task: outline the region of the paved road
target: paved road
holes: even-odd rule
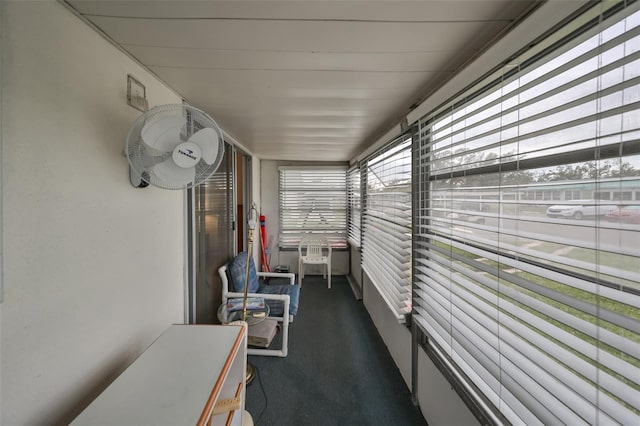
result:
[[[640,257],[640,225],[612,223],[604,220],[597,221],[590,219],[577,220],[573,219],[552,219],[542,215],[522,216],[520,221],[508,220],[502,220],[501,226],[502,230],[516,230],[520,233],[541,235],[541,239],[545,237],[570,245],[589,247],[594,247],[594,243],[602,249],[621,247],[625,251],[630,250]],[[498,219],[488,219],[487,225],[498,225]],[[594,227],[599,224],[599,228]]]
[[[497,241],[497,235],[495,229],[499,229],[501,241],[509,242],[519,245],[528,245],[533,248],[536,242],[551,242],[557,244],[558,255],[563,255],[562,249],[566,247],[566,252],[575,247],[580,247],[593,250],[597,248],[601,250],[617,253],[622,253],[640,258],[640,225],[614,223],[603,220],[597,221],[600,228],[596,228],[596,220],[590,219],[577,220],[573,219],[554,219],[548,218],[543,214],[530,213],[518,217],[519,220],[511,219],[499,219],[495,217],[485,217],[485,227],[494,228],[486,232],[459,225],[454,225],[454,229],[461,233],[473,233],[484,238]],[[510,235],[516,235],[520,237],[516,242],[515,238],[510,238]]]

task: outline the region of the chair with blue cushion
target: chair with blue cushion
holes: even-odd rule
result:
[[[300,287],[295,284],[295,274],[291,273],[257,272],[252,258],[250,256],[248,297],[258,297],[264,299],[270,310],[269,318],[277,320],[282,324],[282,346],[281,350],[249,348],[247,353],[255,355],[287,357],[288,348],[288,327],[297,313],[299,301]],[[244,290],[246,270],[247,252],[242,252],[228,263],[222,266],[218,270],[222,283],[222,303],[227,303],[228,298],[244,298]],[[259,278],[269,278],[269,283],[261,282]],[[284,284],[277,283],[283,279],[287,279]]]

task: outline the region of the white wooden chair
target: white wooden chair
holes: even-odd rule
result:
[[[323,278],[328,279],[328,288],[331,288],[331,256],[332,250],[328,239],[321,235],[310,234],[303,237],[300,242],[298,247],[299,255],[298,269],[299,279],[299,284],[301,287],[304,276],[305,265],[310,264],[318,264],[323,265]]]

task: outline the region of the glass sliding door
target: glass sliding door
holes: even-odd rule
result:
[[[225,143],[225,155],[219,168],[205,183],[188,192],[187,201],[189,208],[189,270],[188,319],[190,323],[205,324],[218,323],[216,313],[221,301],[221,281],[218,274],[218,268],[227,262],[239,252],[245,250],[247,237],[246,222],[246,211],[251,199],[251,157],[236,150],[232,145]]]
[[[246,250],[246,244],[248,236],[247,221],[247,217],[251,204],[251,157],[243,153],[236,150],[235,159],[235,170],[234,174],[235,182],[235,192],[236,196],[235,200],[236,210],[236,245],[234,253],[239,253]]]
[[[191,321],[200,324],[217,323],[216,312],[221,302],[221,283],[217,269],[231,258],[235,251],[235,227],[233,163],[234,152],[230,144],[225,144],[225,155],[222,163],[216,172],[204,183],[193,190],[194,221],[195,257],[195,274],[192,289],[190,308],[195,311],[190,314]]]

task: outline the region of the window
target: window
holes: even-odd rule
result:
[[[418,180],[414,266],[413,321],[427,336],[429,346],[450,366],[469,394],[484,402],[492,411],[513,424],[639,424],[640,416],[640,222],[633,221],[640,202],[622,194],[614,204],[596,193],[602,189],[616,188],[620,194],[640,189],[640,15],[638,2],[600,2],[557,33],[531,46],[553,46],[537,52],[528,51],[483,82],[421,119],[414,180]],[[549,191],[561,191],[569,202],[564,205],[537,194]],[[469,202],[487,194],[497,195],[497,201],[483,201],[481,207]],[[517,193],[514,200],[503,195]]]
[[[346,168],[306,167],[308,168],[280,167],[279,172],[279,190],[280,224],[279,244],[281,248],[297,248],[302,235],[309,233],[324,234],[330,241],[333,248],[345,248],[347,244],[346,239],[346,207],[347,203],[346,180]]]
[[[358,167],[354,167],[347,172],[348,213],[348,240],[350,244],[356,247],[360,247],[361,243],[361,175]]]
[[[568,190],[570,191],[565,191],[565,200],[577,200],[581,199],[581,194],[579,190]]]
[[[411,283],[410,279],[411,265],[411,208],[412,204],[411,185],[411,136],[401,138],[363,163],[362,173],[364,173],[366,183],[363,221],[362,268],[400,322],[405,321],[405,315],[411,311]]]
[[[632,192],[630,191],[615,191],[613,194],[613,200],[632,200]]]

